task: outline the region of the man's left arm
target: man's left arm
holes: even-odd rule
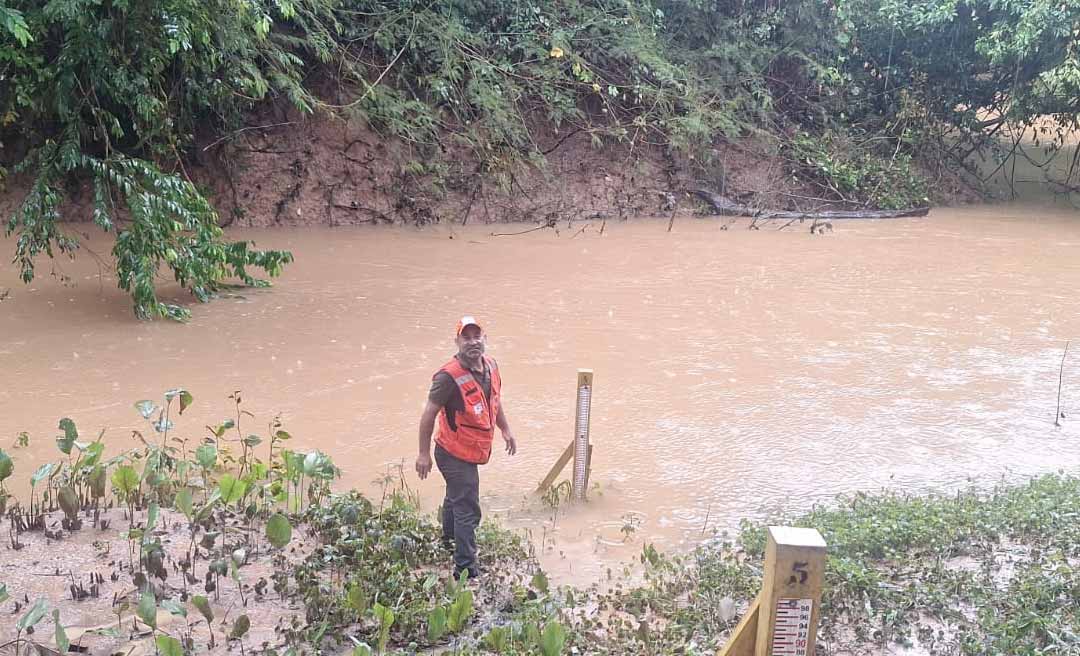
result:
[[[500,430],[503,438],[506,444],[506,450],[509,455],[515,455],[517,448],[516,441],[509,426],[502,404],[499,404],[498,413],[496,419],[496,424]]]

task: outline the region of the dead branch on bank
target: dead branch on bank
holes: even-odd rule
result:
[[[506,233],[500,233],[492,232],[490,236],[516,236],[526,234],[540,230],[551,228],[552,229],[556,228],[556,219],[548,219],[546,223],[542,225],[533,228],[518,232]]]
[[[880,219],[927,216],[930,207],[921,207],[898,210],[837,210],[803,211],[767,210],[751,207],[705,189],[694,189],[693,193],[707,202],[712,208],[716,215],[753,217],[755,225],[758,220],[778,219],[801,220],[809,219],[818,220],[849,219]]]

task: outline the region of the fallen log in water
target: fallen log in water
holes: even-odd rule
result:
[[[724,196],[702,189],[696,189],[692,192],[711,205],[717,215],[752,217],[758,219],[788,219],[792,220],[811,219],[822,220],[845,219],[879,219],[926,216],[930,207],[921,207],[898,210],[830,210],[805,212],[799,211],[767,210],[753,207],[736,202]]]

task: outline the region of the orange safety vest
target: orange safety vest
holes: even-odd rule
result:
[[[457,385],[463,406],[459,408],[452,401],[440,410],[438,417],[438,431],[436,443],[449,453],[459,459],[469,463],[484,464],[489,461],[500,404],[501,378],[494,360],[483,355],[483,360],[491,373],[490,399],[485,398],[483,389],[470,372],[455,357],[438,371],[448,373]]]

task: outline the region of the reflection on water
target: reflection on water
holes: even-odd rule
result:
[[[196,402],[178,423],[182,434],[196,439],[230,412],[226,396],[238,388],[258,419],[257,432],[278,412],[300,448],[318,447],[330,453],[346,473],[342,484],[375,491],[374,480],[396,462],[411,470],[419,415],[431,374],[451,354],[453,322],[464,312],[476,313],[489,324],[490,350],[503,367],[507,411],[522,448],[517,458],[497,454],[482,474],[486,511],[548,543],[545,562],[559,577],[595,577],[608,565],[636,555],[644,539],[666,548],[682,548],[743,518],[797,511],[839,493],[890,486],[914,490],[937,489],[1080,466],[1080,427],[1053,428],[1060,358],[1065,340],[1080,336],[1080,213],[1031,205],[935,211],[926,219],[839,223],[831,236],[812,236],[805,230],[721,231],[715,220],[681,219],[669,235],[665,221],[609,224],[602,237],[592,230],[492,238],[483,227],[430,229],[305,229],[243,232],[262,246],[292,248],[298,260],[272,290],[244,292],[196,309],[190,324],[137,323],[126,299],[89,261],[62,264],[78,285],[65,288],[47,276],[24,288],[11,264],[0,269],[0,289],[12,289],[0,306],[0,371],[0,445],[7,449],[18,431],[30,431],[32,446],[16,452],[19,483],[30,477],[30,461],[53,457],[57,419],[70,415],[87,435],[106,429],[106,441],[118,450],[142,424],[131,403],[179,385],[194,391]],[[581,366],[597,372],[592,423],[595,491],[587,507],[562,509],[556,521],[529,493],[572,437],[576,370]],[[1067,414],[1080,403],[1080,363],[1066,363],[1063,405]],[[438,475],[422,482],[408,478],[432,509],[441,499]]]

